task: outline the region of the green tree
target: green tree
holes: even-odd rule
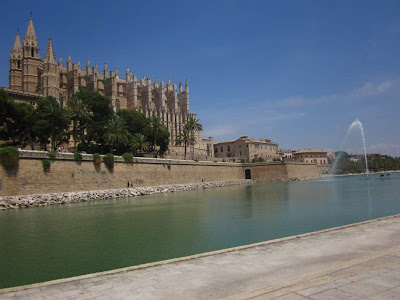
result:
[[[155,159],[157,156],[156,150],[157,142],[157,136],[161,127],[163,126],[160,120],[157,116],[153,114],[149,119],[150,121],[150,125],[154,139],[153,147],[154,157]]]
[[[85,127],[88,122],[89,124],[91,113],[89,110],[88,105],[79,97],[79,93],[75,93],[68,101],[68,110],[69,116],[72,120],[73,126],[74,151],[76,151],[77,143],[77,139],[83,140],[84,138]]]
[[[106,129],[105,136],[104,134],[104,139],[111,147],[111,152],[113,151],[114,147],[120,144],[127,145],[129,142],[129,133],[127,129],[126,128],[126,124],[124,120],[121,116],[115,115],[110,121]]]
[[[146,136],[140,133],[137,133],[133,135],[130,145],[131,148],[134,152],[139,151],[140,154],[142,154],[142,151],[148,151],[150,147],[150,145],[148,141],[147,143]]]
[[[198,119],[192,115],[188,118],[186,125],[185,123],[185,126],[188,131],[189,131],[192,138],[192,159],[194,159],[194,148],[196,141],[195,135],[197,132],[202,130],[202,126],[199,122],[199,119]]]
[[[86,137],[87,141],[91,141],[95,142],[101,146],[101,153],[105,153],[103,147],[105,142],[104,137],[105,137],[104,133],[110,121],[114,114],[108,97],[103,96],[97,92],[90,91],[86,90],[79,90],[74,96],[82,101],[87,107],[91,115],[90,119],[86,127]]]
[[[57,137],[63,136],[68,128],[70,123],[70,120],[66,112],[59,104],[55,98],[51,97],[46,97],[38,101],[37,111],[39,116],[43,119],[48,119],[50,126],[51,150],[55,150]]]
[[[184,145],[184,158],[186,161],[187,151],[187,147],[195,142],[194,139],[194,137],[190,134],[189,130],[185,127],[184,127],[181,133],[179,133],[175,140],[175,143],[178,145]]]

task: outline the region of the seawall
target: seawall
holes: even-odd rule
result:
[[[52,160],[49,172],[43,172],[42,160],[47,158],[47,153],[39,151],[21,151],[18,168],[6,171],[3,167],[0,167],[0,196],[38,194],[61,192],[88,191],[126,188],[128,182],[132,182],[134,187],[154,186],[159,185],[182,184],[222,181],[229,181],[246,179],[246,171],[252,179],[258,181],[293,180],[319,177],[319,168],[313,164],[291,163],[261,163],[245,164],[239,163],[205,162],[143,158],[135,158],[133,162],[126,162],[120,157],[116,157],[114,167],[109,169],[102,163],[96,166],[92,161],[91,155],[84,155],[82,161],[78,163],[72,159],[71,154],[63,154]]]

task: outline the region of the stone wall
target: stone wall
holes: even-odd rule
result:
[[[319,175],[316,165],[292,163],[288,164],[276,163],[244,164],[236,163],[202,162],[140,158],[135,158],[135,162],[131,163],[124,162],[121,157],[117,157],[113,169],[109,170],[104,164],[94,165],[91,159],[91,155],[84,156],[82,162],[78,163],[70,159],[67,154],[51,161],[50,172],[44,173],[42,166],[42,159],[46,157],[43,153],[35,153],[29,156],[26,152],[21,154],[18,169],[8,173],[0,166],[0,196],[38,194],[60,192],[83,191],[127,188],[128,181],[133,183],[134,187],[205,182],[226,181],[245,179],[245,169],[251,169],[251,178],[257,181],[265,181],[312,178]]]

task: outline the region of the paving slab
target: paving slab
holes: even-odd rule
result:
[[[163,299],[167,298],[180,299],[251,299],[357,299],[399,294],[400,282],[400,215],[389,217],[297,236],[178,259],[54,281],[0,290],[0,299]]]

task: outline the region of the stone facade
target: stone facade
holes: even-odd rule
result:
[[[189,116],[197,116],[189,111],[189,84],[187,79],[184,85],[181,80],[178,85],[172,83],[170,79],[165,83],[157,78],[153,80],[145,77],[139,78],[127,68],[125,74],[125,78],[121,77],[118,70],[109,70],[106,62],[101,73],[97,64],[92,67],[89,59],[83,69],[79,60],[74,63],[69,55],[65,66],[60,57],[57,63],[51,38],[49,38],[44,59],[40,58],[39,53],[38,41],[35,31],[32,18],[30,18],[22,46],[18,32],[10,55],[9,88],[4,88],[13,100],[28,102],[34,105],[39,98],[50,96],[55,97],[64,108],[68,99],[80,89],[88,89],[109,97],[114,111],[122,109],[131,109],[141,112],[147,117],[157,115],[168,129],[170,133],[171,146],[174,146],[174,141],[186,123]],[[203,150],[203,154],[207,156],[207,149],[198,144],[199,151]],[[198,132],[197,141],[202,142],[201,132]]]
[[[317,150],[302,150],[293,153],[293,158],[294,156],[295,161],[299,162],[310,163],[314,163],[318,165],[327,165],[328,163],[327,151]]]
[[[278,143],[270,141],[272,140],[259,138],[258,140],[244,136],[243,136],[236,140],[232,140],[214,143],[214,156],[222,158],[237,158],[241,159],[244,158],[248,162],[262,158],[266,161],[271,161],[275,158],[279,158],[278,147]]]

